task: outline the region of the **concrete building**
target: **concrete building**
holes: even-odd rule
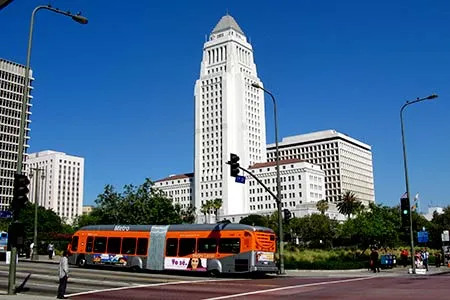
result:
[[[247,213],[249,209],[248,190],[245,185],[236,185],[233,178],[229,176],[229,170],[225,164],[229,159],[230,153],[234,153],[240,156],[240,164],[245,167],[261,162],[266,161],[266,145],[264,99],[263,93],[258,89],[253,88],[251,84],[255,82],[263,86],[257,75],[252,47],[241,28],[230,15],[223,16],[213,30],[203,48],[203,57],[200,69],[200,76],[195,85],[195,165],[194,204],[198,209],[205,201],[217,198],[222,199],[223,203],[222,215],[229,215]]]
[[[286,208],[292,211],[294,208],[300,208],[302,204],[311,203],[316,203],[320,200],[324,199],[325,194],[324,181],[324,173],[319,166],[297,159],[290,159],[288,160],[280,161],[280,174],[281,190],[282,208]],[[267,192],[253,177],[247,174],[247,182],[249,190],[250,200],[250,213],[263,213],[272,212],[277,209],[276,203],[274,197]],[[267,162],[263,163],[257,163],[248,169],[271,190],[276,196],[277,192],[276,187],[276,162]]]
[[[17,166],[19,135],[20,123],[23,98],[23,92],[25,81],[25,66],[0,58],[0,211],[8,210],[13,197],[13,187],[14,175],[16,172]],[[31,84],[33,80],[31,69],[30,71],[29,92],[27,110],[27,121],[25,122],[24,161],[26,161],[26,152],[28,148],[30,120],[32,103],[30,103],[32,99],[31,93],[32,89]],[[27,171],[24,163],[23,171]]]
[[[87,215],[91,213],[94,208],[94,206],[90,205],[86,205],[82,206],[82,215]]]
[[[364,205],[375,201],[374,188],[373,168],[371,146],[361,142],[351,137],[333,130],[325,130],[306,134],[283,138],[279,145],[280,159],[301,159],[320,166],[325,173],[325,194],[327,202],[338,202],[342,194],[346,191],[351,191],[355,193],[358,200],[362,201]],[[268,161],[275,161],[275,144],[268,144],[267,149]]]
[[[171,175],[165,178],[158,180],[154,182],[154,186],[165,193],[166,196],[172,199],[173,204],[180,204],[181,208],[185,209],[189,207],[193,202],[193,196],[194,174],[192,173],[186,173],[188,174]]]
[[[29,154],[27,163],[30,174],[30,191],[29,198],[31,202],[35,202],[36,190],[36,179],[40,180],[38,192],[39,192],[39,205],[52,210],[56,213],[68,223],[70,223],[78,216],[82,214],[83,205],[84,173],[84,158],[65,154],[66,153],[47,150],[45,151]],[[41,170],[37,177],[35,169]]]

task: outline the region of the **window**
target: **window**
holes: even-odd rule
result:
[[[105,237],[96,237],[94,241],[94,248],[93,252],[100,253],[104,253],[106,249],[106,242],[107,238]]]
[[[74,236],[71,243],[71,250],[73,251],[77,251],[78,247],[79,236],[78,238],[78,236]]]
[[[166,244],[166,256],[176,256],[177,254],[178,243],[178,239],[174,238],[168,238]]]
[[[179,253],[178,251],[179,256],[184,256],[189,255],[195,253],[196,239],[190,238],[181,238],[179,244]]]
[[[240,253],[240,239],[238,238],[221,238],[219,241],[219,253]]]
[[[134,255],[136,252],[136,238],[123,238],[122,243],[122,249],[121,253],[124,254],[129,254]]]
[[[145,255],[147,254],[148,242],[148,238],[139,238],[138,240],[137,251],[137,255]]]
[[[217,249],[217,240],[212,238],[199,238],[198,241],[198,248],[197,252],[200,253],[216,253]]]
[[[92,252],[93,246],[93,237],[88,237],[87,239],[86,248],[86,252]]]
[[[109,239],[108,237],[107,249],[107,253],[116,254],[120,253],[121,239],[122,238],[116,237],[110,237]]]

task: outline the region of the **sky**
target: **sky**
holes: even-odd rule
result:
[[[316,0],[282,1],[212,1],[200,0],[184,1],[16,0],[0,13],[0,57],[25,64],[31,12],[37,5],[50,3],[55,7],[81,13],[90,19],[88,25],[81,25],[64,16],[44,10],[38,12],[35,20],[31,64],[36,79],[34,83],[30,151],[56,150],[85,158],[85,180],[84,205],[92,204],[108,183],[120,190],[126,184],[140,185],[147,178],[158,180],[172,174],[193,172],[194,144],[194,85],[199,76],[203,43],[222,16],[228,13],[235,18],[253,46],[258,75],[267,89],[276,95],[280,138],[333,128],[372,146],[376,202],[390,206],[397,205],[405,187],[399,111],[404,102],[436,93],[440,98],[408,106],[404,113],[405,133],[411,194],[419,193],[421,212],[429,206],[448,206],[450,202],[445,186],[450,182],[449,134],[450,90],[450,2],[442,0],[430,1],[320,1]],[[271,101],[266,101],[267,144],[275,142]]]

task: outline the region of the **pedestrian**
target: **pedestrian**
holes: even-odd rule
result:
[[[436,252],[435,257],[435,266],[438,268],[440,268],[441,264],[441,256],[440,252]]]
[[[428,267],[429,251],[428,253],[427,248],[424,248],[421,253],[421,257],[423,262],[423,264],[426,269],[426,271],[428,271]]]
[[[31,242],[30,247],[29,245],[30,260],[33,259],[34,246],[34,242]]]
[[[48,249],[47,247],[49,259],[52,259],[53,257],[54,249],[54,245],[50,242],[48,245]]]
[[[403,249],[401,252],[401,260],[404,267],[408,266],[407,265],[407,264],[409,253],[407,249]]]
[[[66,299],[68,298],[63,295],[65,295],[68,277],[69,272],[68,261],[68,251],[64,250],[61,258],[59,264],[59,282],[57,298],[60,299]]]
[[[380,272],[380,269],[378,260],[379,256],[378,252],[376,248],[372,248],[372,251],[370,255],[370,262],[371,268],[374,273],[379,272]]]

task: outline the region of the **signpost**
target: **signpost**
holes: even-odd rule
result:
[[[245,176],[236,176],[235,178],[235,182],[245,184]]]
[[[427,243],[429,241],[428,232],[429,231],[419,231],[418,233],[417,231],[418,238],[418,242],[421,243]]]

